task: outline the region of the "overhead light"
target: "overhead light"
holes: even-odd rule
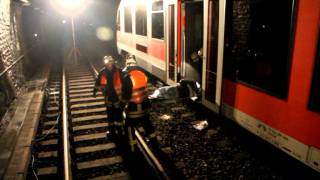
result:
[[[31,5],[30,1],[28,0],[18,0],[23,6],[27,6]]]
[[[90,4],[91,0],[50,0],[50,1],[52,5],[56,10],[62,14],[74,17],[75,16],[82,12],[88,4],[89,2]]]

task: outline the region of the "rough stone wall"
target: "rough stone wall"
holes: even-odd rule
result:
[[[19,41],[17,25],[17,19],[20,19],[20,17],[17,17],[18,12],[20,11],[19,6],[13,3],[9,0],[2,0],[0,3],[0,49],[2,65],[4,69],[12,65],[19,56],[22,55]],[[22,85],[24,81],[23,70],[23,63],[18,63],[12,68],[8,71],[6,75],[12,85],[13,91],[18,92]]]
[[[21,5],[10,0],[0,0],[0,74],[7,68],[14,64],[16,61],[23,53],[19,39],[21,39],[20,30],[21,9]],[[25,81],[24,70],[24,59],[22,59],[4,74],[0,78],[0,118],[2,117],[9,105],[16,96],[21,92],[21,88]]]

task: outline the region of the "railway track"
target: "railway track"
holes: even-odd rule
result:
[[[108,124],[106,120],[107,116],[103,96],[100,91],[95,98],[92,92],[94,84],[95,75],[91,68],[87,63],[81,63],[77,64],[69,64],[64,68],[60,71],[53,71],[48,84],[49,95],[39,127],[37,138],[34,142],[33,155],[32,161],[30,167],[29,179],[61,178],[68,179],[131,179],[143,174],[146,177],[162,179],[169,179],[160,163],[149,148],[143,137],[137,131],[136,134],[139,139],[139,147],[141,152],[137,157],[134,163],[128,161],[128,155],[122,149],[121,142],[111,140],[107,135]],[[156,172],[151,174],[152,169]],[[63,75],[61,79],[61,77],[61,71]],[[148,160],[140,160],[146,158]]]
[[[55,67],[51,72],[46,90],[46,101],[43,108],[36,137],[35,141],[34,139],[33,153],[30,166],[28,175],[28,179],[32,179],[36,176],[44,178],[50,177],[51,178],[57,178],[61,179],[61,153],[60,149],[62,143],[61,134],[61,124],[62,120],[61,115],[61,69]]]
[[[71,141],[73,145],[73,160],[76,172],[76,178],[91,178],[98,177],[102,179],[114,179],[118,178],[129,179],[129,174],[120,151],[116,148],[116,144],[107,137],[107,130],[108,124],[106,121],[107,116],[106,113],[106,108],[104,104],[104,98],[100,92],[95,99],[93,96],[92,91],[94,84],[94,76],[88,67],[83,64],[78,65],[69,66],[66,70],[68,90],[69,122],[70,123],[72,132]]]

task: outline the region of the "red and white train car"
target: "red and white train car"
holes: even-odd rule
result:
[[[203,91],[201,103],[213,111],[220,113],[238,123],[249,131],[271,143],[280,149],[316,170],[320,172],[320,41],[319,37],[320,17],[320,0],[258,0],[122,0],[119,7],[117,18],[117,42],[119,53],[129,53],[135,55],[139,65],[169,84],[177,83],[181,78],[196,80],[201,83]]]

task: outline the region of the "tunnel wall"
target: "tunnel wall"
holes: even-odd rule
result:
[[[1,73],[6,69],[12,65],[20,56],[24,54],[24,47],[23,47],[20,23],[21,21],[21,13],[22,7],[20,3],[17,3],[10,0],[1,0],[0,3],[0,71]],[[11,68],[4,74],[0,78],[0,118],[1,118],[11,102],[21,92],[21,88],[25,81],[25,61],[23,61],[28,58],[23,58]]]

